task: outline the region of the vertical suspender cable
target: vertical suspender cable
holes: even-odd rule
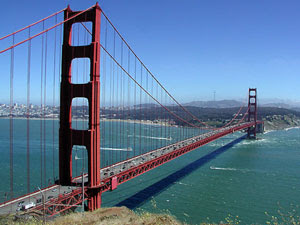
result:
[[[158,93],[159,92],[158,89],[158,83],[156,83],[156,99],[160,99],[157,97],[159,96]],[[156,113],[157,115],[157,119],[158,121],[157,120],[158,125],[159,125],[160,115],[159,114],[159,108]],[[159,148],[159,140],[156,140],[156,148]],[[158,127],[156,130],[156,135],[160,135],[158,133],[160,128],[159,127],[159,126]]]
[[[164,136],[163,135],[163,109],[164,108],[160,107],[161,111],[160,109],[161,114],[160,119],[161,117],[161,127],[160,132],[161,130],[160,137]],[[162,92],[163,90],[161,87],[160,92],[160,101],[163,105],[163,99],[162,94],[163,96]],[[160,145],[162,148],[163,144],[162,142],[164,141],[161,139],[160,140]]]
[[[123,116],[122,125],[122,148],[126,147],[125,146],[125,119],[124,115],[125,111],[124,109],[125,105],[125,95],[126,91],[125,93],[126,88],[125,83],[125,76],[124,78],[122,69],[120,69],[121,73],[122,77],[121,75],[122,81],[122,118]],[[125,155],[124,151],[121,151],[122,155],[122,160],[124,159],[124,155]],[[123,47],[123,44],[122,45]],[[123,53],[122,54],[123,56]]]
[[[106,71],[106,54],[105,53],[100,55],[103,55],[103,76],[102,74],[103,79],[102,84],[102,88],[103,104],[103,114],[106,114],[107,116],[106,105]],[[101,145],[104,147],[106,147],[106,125],[108,124],[103,121],[102,124],[102,132],[99,134],[103,136],[102,143],[100,143],[100,147]],[[105,151],[101,151],[101,147],[100,148],[100,155],[102,152],[103,164],[102,162],[103,167],[108,166],[106,162],[106,153]],[[106,49],[107,47],[107,20],[104,21],[106,21],[105,32],[105,41],[104,45]],[[100,126],[101,128],[101,123]]]
[[[121,148],[122,148],[126,147],[124,145],[124,137],[123,139],[124,131],[124,119],[123,115],[124,109],[124,83],[123,72],[120,68],[120,83],[121,87],[120,92],[120,98],[121,96],[120,100],[121,116],[122,119],[120,120],[121,122],[121,130],[120,128],[121,134]],[[123,151],[120,151],[121,156],[120,159],[121,161],[123,158]],[[123,56],[123,53],[122,54]]]
[[[13,95],[14,77],[14,48],[12,48],[11,51],[10,73],[10,198],[13,198],[13,157]],[[15,35],[12,35],[12,45],[14,45],[15,39]]]
[[[120,99],[116,102],[118,102],[118,110],[119,118],[122,118],[122,92],[123,94],[122,85],[122,71],[118,66],[117,68],[119,72],[119,68],[120,70],[120,77],[117,77],[117,84],[119,81],[119,88],[118,88],[120,93],[119,94]],[[123,124],[122,120],[119,120],[119,148],[122,148],[122,122]],[[123,43],[121,39],[121,48],[120,52],[121,60],[121,66],[123,63]],[[121,160],[121,151],[119,151],[119,160]]]
[[[140,116],[139,114],[140,119],[139,117],[140,123],[140,139],[139,137],[140,142],[139,144],[140,150],[139,154],[143,154],[141,153],[142,151],[142,145],[141,141],[142,137],[142,129],[141,124],[142,116],[141,118],[142,114],[142,89],[140,89],[140,107],[139,105],[140,109]],[[143,85],[142,72],[142,68],[143,68],[141,64],[141,86]]]
[[[171,144],[172,137],[171,136],[171,120],[170,122],[171,119],[169,113],[168,115],[168,132],[169,144]],[[166,93],[167,103],[170,107],[169,100],[168,102],[169,99],[167,95]]]
[[[47,184],[46,167],[46,118],[45,120],[46,112],[46,101],[47,91],[46,87],[47,83],[47,57],[48,51],[47,53],[48,45],[48,32],[46,32],[45,35],[45,60],[44,65],[45,69],[44,76],[44,100],[43,123],[44,124],[43,131],[43,139],[44,147],[43,145],[44,155],[44,184]]]
[[[121,81],[121,104],[122,120],[122,130],[121,128],[122,133],[121,140],[122,140],[121,144],[121,148],[124,148],[125,146],[124,133],[125,135],[124,124],[124,109],[125,89],[125,80],[123,75],[123,71],[124,70],[120,69]],[[122,40],[121,45],[122,62],[123,64],[123,42]],[[122,158],[121,156],[121,160],[123,160],[124,154],[124,152],[122,151],[120,151]]]
[[[114,103],[115,105],[115,98],[114,100],[115,92],[114,94],[115,90],[115,65],[113,61],[112,62],[112,88],[113,86],[112,93],[112,110],[115,110]],[[112,122],[112,131],[111,135],[112,141],[115,134],[115,137],[116,135],[115,140],[117,140],[117,137],[116,132],[114,133],[114,124],[117,124],[117,122]],[[116,36],[114,31],[114,42],[113,49],[114,59],[116,55],[115,50],[116,52]],[[114,155],[115,155],[111,150],[112,154],[112,163],[114,163]],[[114,145],[113,141],[112,143]],[[113,111],[112,112],[113,114]]]
[[[28,52],[27,71],[27,156],[26,154],[27,162],[27,193],[31,192],[30,191],[30,122],[29,118],[30,112],[30,84],[31,66],[31,40],[29,40],[28,43]],[[28,35],[30,38],[30,26],[28,29]]]
[[[119,110],[119,67],[117,67],[116,70],[116,90],[115,88],[116,94],[116,102],[115,100],[116,106],[116,114],[119,118],[120,115]],[[116,122],[116,128],[115,132],[116,138],[115,148],[120,148],[120,138],[121,134],[120,125],[120,121]],[[116,160],[115,163],[116,163],[118,156],[117,151],[113,151],[115,152],[115,156]]]
[[[116,70],[116,101],[116,107],[117,111],[116,114],[118,117],[116,118],[120,117],[119,106],[119,67],[117,67]],[[116,142],[115,146],[116,148],[120,148],[121,136],[121,122],[119,121],[117,122],[116,123],[116,129],[115,133],[116,137]],[[115,157],[116,159],[115,164],[118,160],[117,161],[118,156],[118,152],[117,151],[113,151],[115,152]]]
[[[59,68],[63,67],[62,66],[62,53],[61,55],[62,51],[62,25],[60,25],[59,34],[59,55],[58,53],[59,57]],[[60,89],[61,77],[62,76],[58,76],[57,89],[58,90]],[[57,153],[56,157],[59,158],[59,151],[57,151]],[[59,187],[59,194],[60,192],[60,185]],[[59,100],[59,95],[58,98]]]
[[[123,75],[123,71],[124,70],[120,69],[121,73],[121,77],[122,91],[122,118],[123,116],[122,123],[122,148],[126,147],[125,146],[125,114],[124,116],[125,110],[124,111],[125,104],[125,89],[126,91],[125,82],[125,77]],[[124,160],[124,155],[125,155],[124,151],[121,151],[122,156],[122,160]],[[122,43],[122,50],[123,48],[123,41]],[[122,57],[123,55],[123,50],[122,52]],[[125,65],[125,62],[124,63]]]
[[[164,132],[163,137],[166,138],[166,124],[167,118],[166,120],[166,115],[165,112],[163,117],[164,119],[164,124],[163,128]],[[166,104],[165,97],[165,92],[163,92],[163,96],[161,97],[163,97],[162,101],[167,108]],[[163,139],[163,144],[164,142],[163,146],[167,145],[166,144],[166,139]]]
[[[43,186],[43,140],[43,122],[42,118],[43,112],[43,73],[44,51],[44,34],[42,34],[41,52],[41,83],[40,88],[41,86],[40,99],[40,113],[41,117],[40,124],[40,166],[41,170],[40,173],[41,185],[41,189]],[[44,29],[44,20],[43,22],[43,31]]]
[[[108,133],[109,131],[108,140],[109,146],[112,146],[112,137],[111,139],[112,133],[112,121],[111,123],[112,115],[112,83],[112,59],[109,59],[109,91],[109,103],[111,103],[107,105],[109,105],[109,119],[110,119],[108,123],[109,128]],[[111,163],[111,151],[109,151],[108,157],[109,161],[109,166]],[[105,52],[104,54],[106,54]]]
[[[168,120],[168,116],[169,115],[165,114],[165,139],[166,137],[165,142],[165,147],[167,145],[168,135],[167,131],[168,131],[169,124]],[[165,106],[168,107],[167,102],[167,97],[166,92],[164,92],[165,94]]]
[[[153,78],[151,78],[151,95],[154,96],[153,87]],[[155,149],[154,148],[154,144],[153,144],[155,141],[155,139],[150,139],[152,140],[151,143],[151,150]],[[154,130],[154,126],[152,124],[151,127],[151,136],[155,136],[153,130]],[[154,117],[153,118],[153,114],[151,114],[151,121],[153,121]],[[156,110],[155,109],[154,107],[153,112],[154,114]],[[150,104],[151,100],[149,97],[149,102]],[[155,107],[155,105],[153,106]]]
[[[148,145],[150,140],[148,137],[149,136],[147,126],[148,125],[144,125],[145,132],[145,136],[147,137],[145,140],[145,148],[147,152]],[[145,112],[145,119],[147,122],[147,118],[149,114],[148,111],[149,113],[149,107],[147,105],[147,96],[149,95],[145,94],[145,107],[146,105]],[[148,88],[148,71],[146,71],[146,76],[145,74],[146,80],[146,90],[149,91]]]
[[[128,87],[127,85],[128,90],[127,92],[128,98],[128,103],[127,101],[128,106],[127,109],[128,111],[127,110],[128,117],[126,118],[131,119],[131,115],[130,111],[131,113],[130,100],[130,88],[131,90],[130,83],[130,79],[127,75]],[[130,158],[129,157],[129,150],[130,140],[128,136],[128,135],[130,131],[130,125],[128,121],[127,124],[127,130],[126,134],[127,144],[127,150],[126,159]],[[128,48],[128,71],[130,74],[130,52]]]
[[[134,144],[133,149],[133,155],[136,156],[136,122],[137,118],[136,107],[136,85],[134,82],[134,132],[133,139],[134,141],[133,146]],[[137,69],[136,71],[137,61],[135,57],[135,61],[134,76],[135,81],[136,79],[136,75]]]
[[[55,94],[56,76],[56,51],[57,33],[57,26],[54,31],[54,53],[53,70],[53,98],[52,115],[53,113],[52,122],[52,175],[53,183],[55,180],[55,163],[54,165],[55,157],[55,120],[54,116],[55,106],[55,100],[56,96]],[[57,14],[55,17],[55,24],[57,24]]]

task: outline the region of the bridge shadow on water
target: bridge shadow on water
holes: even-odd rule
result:
[[[173,173],[161,180],[140,191],[115,205],[118,206],[125,206],[130,209],[134,209],[140,206],[145,202],[154,196],[155,196],[169,187],[174,183],[178,181],[212,160],[216,158],[219,155],[225,152],[232,147],[240,142],[247,136],[243,134],[243,136],[229,143],[202,157],[191,163],[179,170]]]

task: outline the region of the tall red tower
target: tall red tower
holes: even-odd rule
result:
[[[88,154],[88,206],[89,210],[95,210],[101,206],[100,177],[100,129],[99,125],[100,109],[100,30],[101,10],[98,4],[86,12],[76,11],[72,11],[69,7],[65,10],[64,15],[65,20],[79,13],[81,14],[64,23],[62,57],[61,93],[60,94],[60,117],[59,140],[59,181],[61,185],[72,185],[72,150],[74,145],[78,145],[85,146]],[[87,98],[89,106],[89,126],[88,130],[78,130],[72,129],[72,100],[78,97]],[[90,58],[90,79],[88,83],[80,84],[75,84],[71,82],[72,73],[71,68],[72,60],[78,58]],[[92,41],[90,45],[84,46],[72,46],[72,24],[91,21],[92,25]]]
[[[256,138],[256,134],[257,116],[257,89],[255,88],[249,88],[249,92],[248,105],[249,109],[248,114],[248,122],[255,122],[255,125],[251,127],[248,128],[248,138],[254,139]]]

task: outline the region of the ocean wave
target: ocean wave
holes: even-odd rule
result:
[[[258,138],[255,140],[245,140],[237,144],[237,146],[242,145],[252,145],[256,144],[254,145],[260,144],[271,143],[275,141],[270,138]]]
[[[285,128],[284,130],[286,131],[294,129],[300,129],[300,126],[295,126],[297,127],[293,127]]]
[[[275,131],[277,130],[268,130],[264,131],[264,134],[267,134]]]
[[[209,143],[208,146],[215,147],[220,147],[224,145],[225,144],[219,143]]]

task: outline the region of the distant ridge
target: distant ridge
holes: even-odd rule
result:
[[[240,101],[236,100],[219,100],[217,101],[194,101],[183,104],[185,106],[190,106],[204,108],[232,108],[239,107],[243,105],[247,105],[248,103],[246,102],[244,103]],[[268,102],[266,103],[258,103],[259,105],[259,107],[265,107],[278,108],[289,109],[297,111],[300,111],[300,103],[296,102],[287,103],[279,102]]]
[[[133,107],[142,108],[148,108],[159,107],[159,105],[158,104],[150,103],[146,103],[142,104],[138,104],[133,106]]]
[[[239,107],[246,104],[246,103],[241,102],[236,100],[219,100],[217,101],[193,101],[188,103],[182,104],[185,106],[191,106],[205,108],[230,108]]]
[[[291,105],[284,103],[268,103],[260,105],[263,107],[273,107],[280,108],[291,109],[292,107]]]

